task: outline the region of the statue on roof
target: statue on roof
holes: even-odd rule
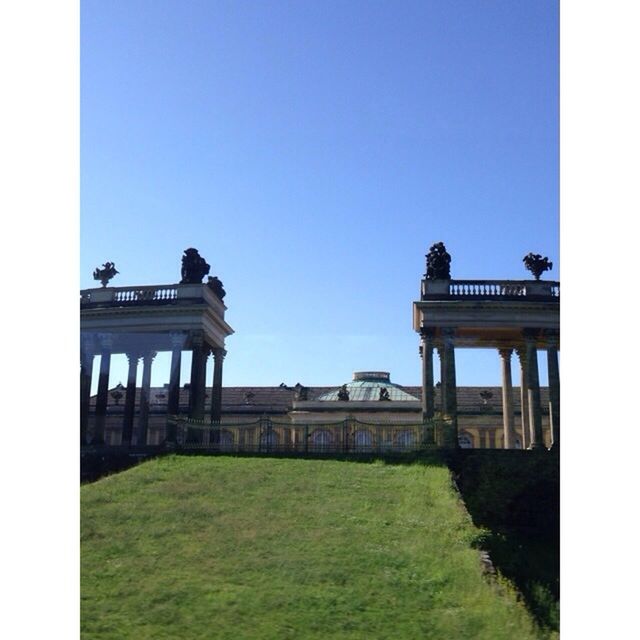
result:
[[[428,254],[426,254],[426,279],[450,279],[450,268],[451,256],[446,250],[443,242],[438,242],[431,246]]]
[[[115,275],[119,273],[115,268],[115,263],[107,262],[102,265],[102,269],[98,268],[95,269],[93,275],[94,280],[99,280],[104,288],[106,287],[110,279],[112,279]]]
[[[379,397],[379,401],[389,401],[391,400],[388,389],[386,387],[382,387],[381,389],[380,387]]]
[[[343,384],[338,391],[338,398],[336,398],[340,401],[349,401],[349,392],[347,388],[346,384]]]
[[[294,388],[295,393],[294,394],[294,399],[298,401],[308,401],[308,388],[302,385],[298,381]]]
[[[540,279],[541,274],[545,271],[552,269],[552,262],[549,261],[547,257],[543,258],[540,254],[528,253],[523,259],[525,266],[525,268],[531,272],[536,280]]]
[[[218,277],[213,277],[209,276],[208,278],[207,285],[221,301],[222,301],[226,294],[226,293],[223,287],[223,283],[219,279]]]
[[[180,284],[197,284],[201,283],[204,276],[208,274],[210,270],[210,266],[199,254],[198,250],[194,248],[189,248],[184,251],[182,259],[181,279]]]

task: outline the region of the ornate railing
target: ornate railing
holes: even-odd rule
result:
[[[81,304],[104,303],[131,304],[133,303],[166,302],[178,299],[178,288],[174,285],[156,285],[154,286],[116,287],[111,287],[99,289],[90,289],[81,291]]]
[[[158,287],[141,287],[120,289],[116,290],[113,298],[114,302],[133,302],[161,300],[172,300],[177,299],[177,288],[170,286],[162,286]]]
[[[212,424],[206,421],[199,421],[182,417],[169,417],[169,423],[175,431],[177,450],[209,450],[232,453],[282,453],[308,455],[380,454],[398,452],[411,452],[433,447],[445,439],[445,430],[451,427],[444,420],[431,420],[425,423],[401,423],[395,422],[367,423],[352,419],[336,422],[295,424],[263,418],[253,422],[240,424],[234,423]]]
[[[422,283],[422,299],[463,298],[524,298],[529,297],[558,299],[560,295],[560,283],[553,281],[519,281],[497,280],[430,280],[424,279]]]

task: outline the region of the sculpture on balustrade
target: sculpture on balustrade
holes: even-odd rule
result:
[[[346,386],[346,384],[343,384],[340,388],[338,392],[338,400],[341,401],[349,401],[349,392]]]
[[[218,277],[213,277],[209,276],[208,278],[207,285],[221,301],[225,298],[226,293],[223,287],[223,283],[219,279]]]
[[[380,387],[379,397],[379,401],[389,401],[391,400],[388,389],[386,387],[382,387],[381,389]]]
[[[115,268],[115,263],[107,262],[102,265],[102,269],[98,268],[95,269],[93,275],[94,280],[99,280],[104,288],[108,283],[115,275],[119,273]]]
[[[540,279],[541,274],[545,271],[552,269],[552,262],[549,261],[547,257],[543,257],[539,254],[528,253],[523,259],[526,269],[531,272],[536,280]]]
[[[182,259],[181,279],[180,284],[197,284],[202,283],[204,276],[208,274],[210,270],[210,266],[199,254],[198,250],[193,248],[189,248],[184,251]]]
[[[426,279],[450,279],[450,267],[451,257],[442,242],[438,242],[431,246],[428,254],[426,254]]]

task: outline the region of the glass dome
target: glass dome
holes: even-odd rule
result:
[[[389,401],[417,401],[420,399],[403,390],[402,388],[390,381],[390,372],[370,371],[365,372],[354,372],[352,381],[343,385],[349,393],[349,401],[380,401],[381,390],[385,389],[388,394]],[[338,401],[339,397],[340,387],[329,392],[325,393],[318,397],[318,401]]]

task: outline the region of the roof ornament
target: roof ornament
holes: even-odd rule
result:
[[[540,280],[540,277],[543,272],[552,269],[552,262],[549,261],[547,257],[543,257],[539,254],[530,253],[523,258],[525,268],[531,272],[536,280]]]
[[[94,269],[93,276],[94,280],[98,280],[102,283],[102,287],[106,287],[108,283],[115,275],[119,273],[115,268],[115,263],[107,262],[102,265],[102,269],[98,268]]]
[[[447,252],[443,242],[439,242],[434,244],[430,247],[429,252],[426,256],[426,278],[435,280],[439,279],[450,280],[450,269],[451,255]]]
[[[388,389],[386,387],[382,387],[381,389],[380,387],[379,397],[379,401],[391,401],[391,400]]]
[[[181,279],[180,284],[201,284],[204,276],[208,274],[210,270],[210,265],[199,254],[198,250],[194,248],[189,248],[184,251],[182,259]]]
[[[349,392],[345,383],[340,388],[338,392],[338,401],[349,401]]]
[[[300,401],[308,401],[308,388],[302,385],[298,381],[294,388],[295,392],[294,395],[294,399]]]
[[[118,405],[120,400],[123,396],[123,392],[125,388],[120,381],[118,384],[110,394],[111,396],[114,400],[116,405]]]
[[[222,301],[226,294],[226,293],[223,287],[223,283],[219,279],[218,277],[213,277],[209,276],[208,278],[207,285],[221,301]]]

